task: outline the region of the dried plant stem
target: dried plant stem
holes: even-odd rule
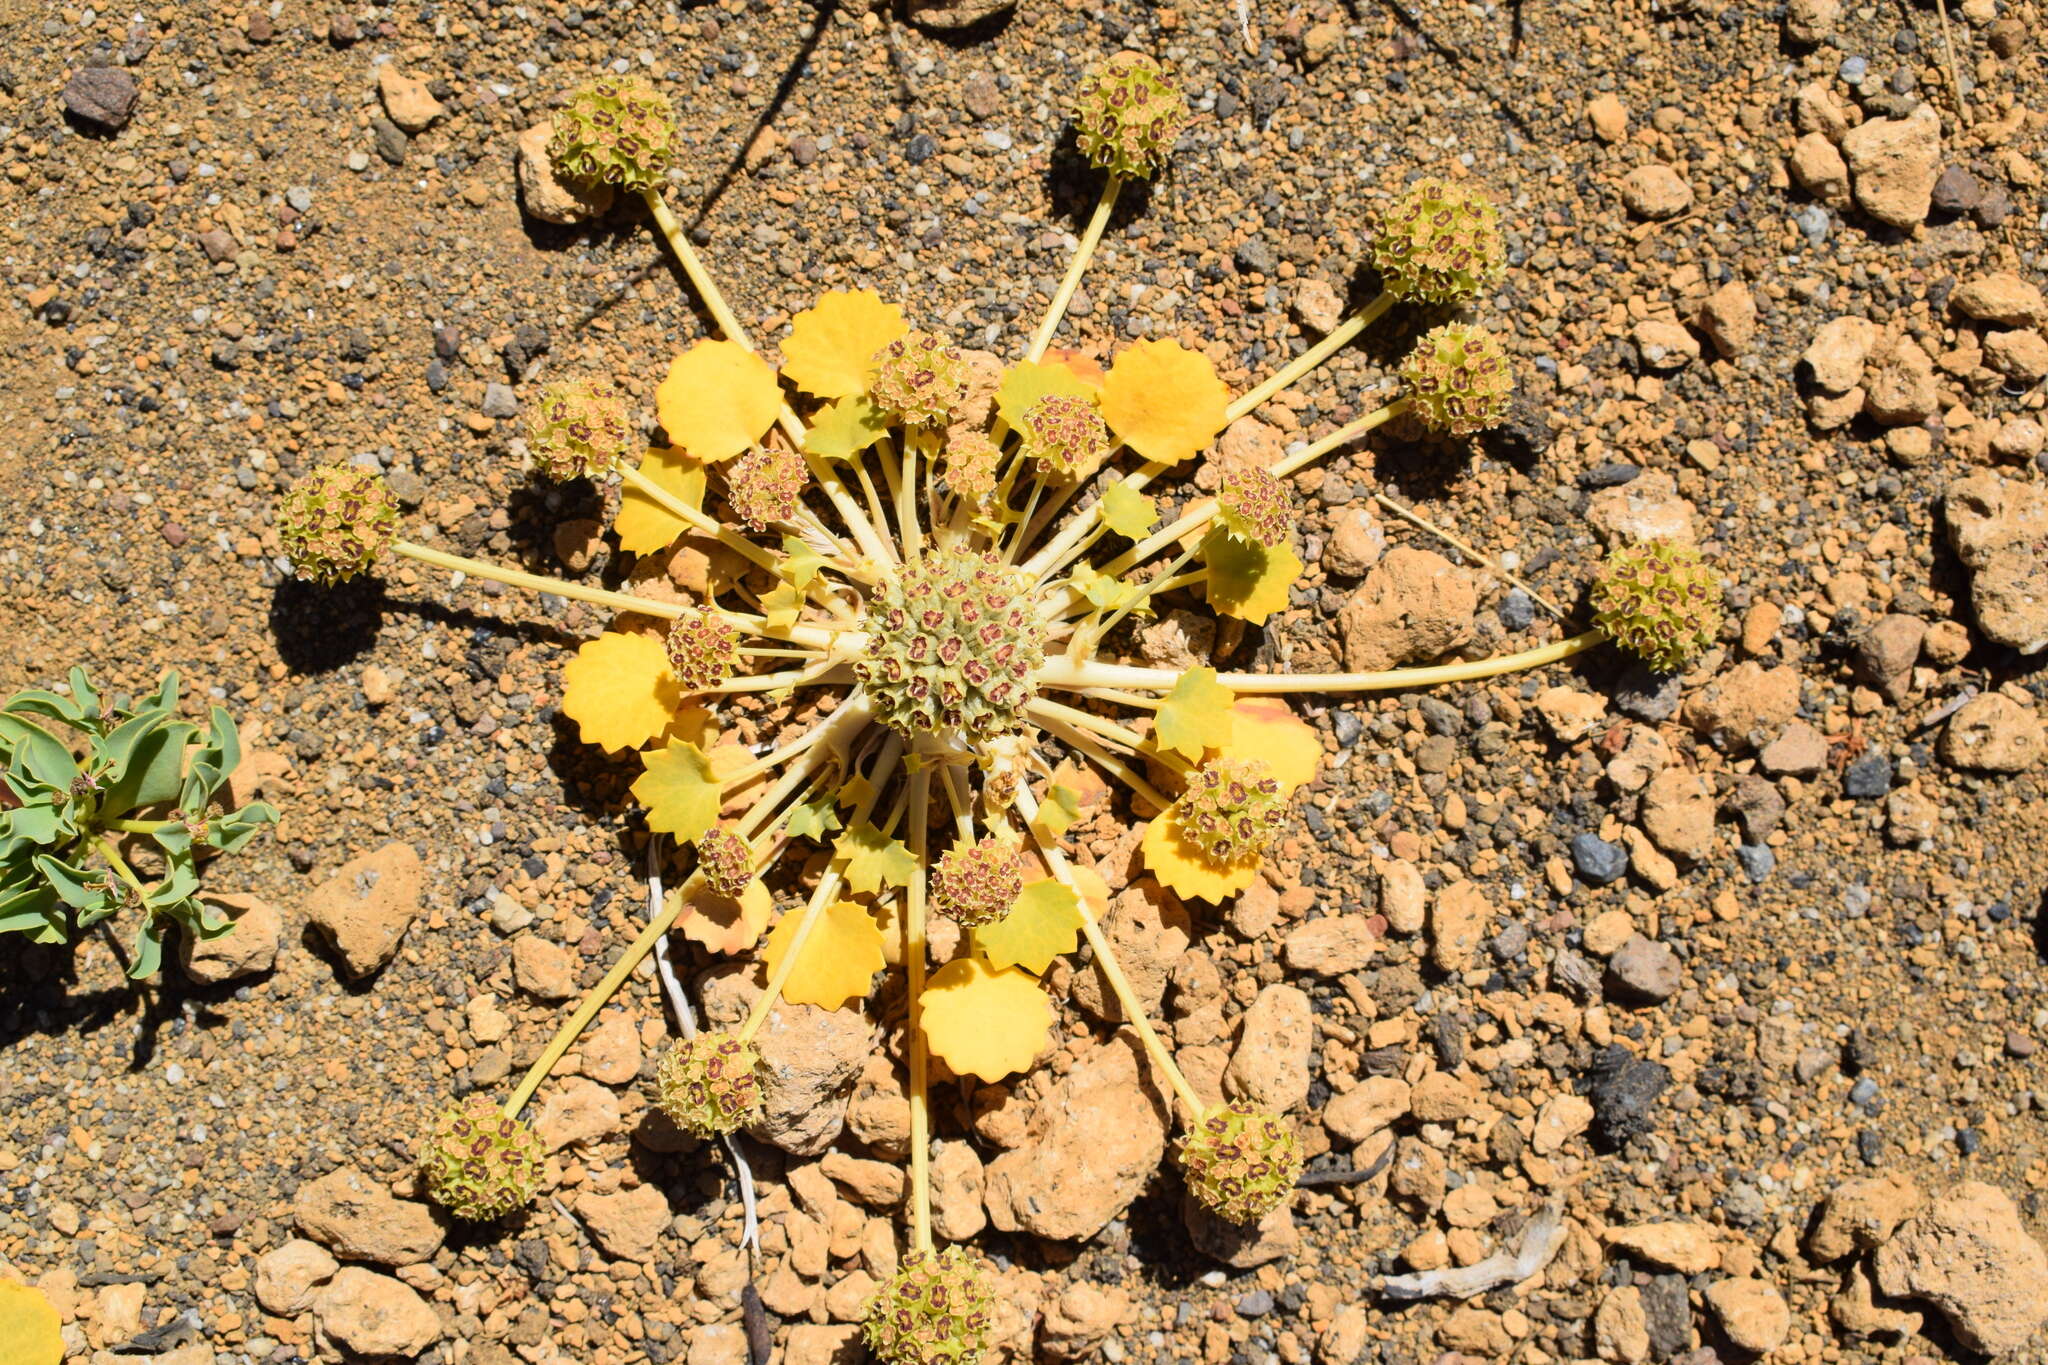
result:
[[[1054,876],[1074,895],[1084,934],[1094,952],[1095,964],[1110,985],[1128,1021],[1158,1070],[1165,1076],[1187,1110],[1191,1122],[1199,1119],[1206,1109],[1154,1031],[1141,1004],[1096,919],[1084,893],[1076,883],[1064,853],[1058,847],[1038,838],[1034,825],[1038,803],[1028,783],[1019,784],[1016,800],[1032,839]]]
[[[1609,639],[1604,631],[1596,629],[1514,654],[1451,664],[1373,672],[1288,674],[1232,673],[1219,675],[1216,682],[1238,694],[1273,694],[1299,692],[1335,693],[1404,690],[1501,675],[1541,667],[1596,647]],[[1116,664],[1093,660],[1077,665],[1060,657],[1048,660],[1037,675],[1038,686],[1082,692],[1100,687],[1170,691],[1182,678],[1181,671]]]
[[[1226,417],[1233,421],[1255,411],[1271,398],[1313,371],[1386,313],[1394,301],[1392,296],[1384,292],[1347,318],[1321,340],[1256,387],[1238,398],[1226,410]]]
[[[908,906],[904,929],[904,957],[907,968],[911,1184],[912,1196],[913,1248],[927,1252],[932,1250],[930,1179],[930,1121],[928,1100],[929,1054],[921,1017],[926,975],[927,828],[930,799],[930,767],[921,767],[909,777],[909,847],[918,868],[907,891]]]
[[[1026,353],[1025,360],[1035,362],[1041,359],[1062,320],[1087,266],[1098,248],[1123,184],[1123,177],[1112,173],[1106,179],[1100,197],[1081,238],[1068,268]]]

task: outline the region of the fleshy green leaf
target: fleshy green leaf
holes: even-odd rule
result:
[[[153,915],[148,915],[139,923],[132,945],[133,959],[126,974],[132,979],[142,979],[155,975],[161,968],[164,945],[164,936],[169,923]]]
[[[825,836],[842,827],[836,811],[837,802],[834,793],[828,791],[820,793],[807,802],[800,803],[793,807],[784,827],[790,835],[822,842]]]
[[[686,842],[699,838],[716,823],[723,793],[709,757],[693,743],[674,739],[661,749],[643,755],[644,773],[632,784],[632,793],[647,809],[648,828],[654,832],[669,833]]]
[[[1217,673],[1213,668],[1198,667],[1187,670],[1161,703],[1155,715],[1156,735],[1160,747],[1199,762],[1207,750],[1227,745],[1233,733],[1232,708],[1236,700],[1235,694],[1217,682]]]
[[[1078,895],[1057,879],[1047,878],[1027,884],[1011,912],[1001,920],[976,931],[976,940],[988,960],[997,967],[1019,966],[1037,975],[1045,972],[1055,957],[1074,951],[1082,925]]]
[[[45,730],[27,719],[0,711],[0,743],[12,751],[12,767],[59,791],[67,791],[79,774],[66,746]]]
[[[1158,517],[1155,499],[1120,482],[1109,486],[1101,500],[1100,518],[1111,530],[1132,540],[1140,540],[1157,526]]]
[[[64,942],[68,933],[62,901],[53,889],[41,882],[0,884],[0,932],[28,932],[34,941],[40,943]]]
[[[902,841],[891,838],[866,821],[854,823],[838,840],[835,851],[837,857],[845,861],[843,874],[851,889],[864,894],[874,894],[884,886],[907,887],[919,869],[916,860]]]
[[[185,749],[198,730],[188,722],[167,720],[161,713],[145,712],[117,727],[104,741],[111,766],[103,778],[102,812],[113,817],[137,809],[174,802],[181,795]]]
[[[57,720],[73,727],[84,728],[88,713],[78,700],[42,690],[26,690],[9,697],[3,706],[6,711],[24,715],[38,715]],[[97,709],[96,705],[91,713],[96,720]]]
[[[864,393],[839,399],[814,415],[804,441],[806,452],[829,459],[849,460],[877,442],[888,430],[887,415],[879,411]]]
[[[101,904],[108,894],[104,877],[48,854],[37,854],[33,860],[34,866],[45,882],[65,903],[81,910],[93,908]]]
[[[278,821],[279,813],[275,808],[264,802],[253,802],[242,808],[208,821],[207,845],[224,852],[234,852],[247,844],[261,828]]]

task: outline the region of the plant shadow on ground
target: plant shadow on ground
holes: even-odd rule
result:
[[[574,648],[582,639],[547,621],[502,618],[414,599],[390,597],[382,580],[365,577],[326,587],[288,576],[274,587],[268,612],[270,629],[282,662],[293,675],[327,674],[358,660],[373,650],[386,613],[405,612],[420,620],[463,631],[485,630]]]
[[[196,985],[168,967],[176,948],[166,950],[166,970],[150,980],[74,993],[78,978],[77,953],[97,939],[125,970],[129,950],[105,929],[71,945],[25,945],[0,957],[0,1057],[31,1036],[61,1037],[73,1033],[89,1034],[125,1022],[135,1033],[127,1071],[143,1072],[156,1057],[158,1036],[165,1023],[183,1016],[200,1028],[221,1027],[233,1021],[212,1007],[230,999],[248,980],[211,986]]]

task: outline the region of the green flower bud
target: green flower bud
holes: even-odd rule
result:
[[[1505,274],[1506,254],[1495,204],[1478,191],[1455,182],[1429,177],[1414,181],[1378,214],[1368,253],[1386,291],[1407,302],[1442,306],[1474,297],[1497,285]]]
[[[428,1197],[461,1219],[480,1222],[495,1219],[529,1204],[544,1176],[545,1156],[541,1142],[526,1122],[506,1115],[483,1094],[473,1094],[442,1109],[426,1139],[420,1165]]]
[[[1122,177],[1149,179],[1162,169],[1188,117],[1187,101],[1154,60],[1138,52],[1122,52],[1101,63],[1083,78],[1075,112],[1078,148],[1096,167]]]
[[[745,891],[753,876],[753,858],[747,841],[725,826],[715,826],[698,839],[695,845],[698,867],[708,885],[717,893],[728,898],[737,898]]]
[[[1218,497],[1218,520],[1224,529],[1239,540],[1271,548],[1285,543],[1293,516],[1287,489],[1282,481],[1264,467],[1232,461],[1224,466]]]
[[[1046,475],[1075,482],[1091,477],[1110,455],[1114,447],[1106,424],[1091,401],[1074,395],[1054,394],[1039,398],[1023,415],[1019,433],[1022,458],[1034,462]]]
[[[1027,595],[1030,575],[988,553],[957,552],[927,556],[906,564],[875,586],[864,621],[868,647],[854,662],[854,672],[874,701],[878,718],[908,737],[962,731],[979,741],[1018,727],[1026,704],[1036,695],[1035,676],[1043,660],[1044,627]]]
[[[636,445],[636,434],[628,417],[625,397],[607,380],[595,377],[554,384],[543,390],[533,408],[528,427],[529,450],[540,472],[550,480],[565,481],[583,477],[600,478],[610,473]]]
[[[358,466],[333,464],[318,468],[296,482],[281,501],[277,515],[277,529],[286,554],[299,577],[327,586],[368,571],[394,539],[398,511],[396,501],[378,472]]]
[[[1239,867],[1258,861],[1277,835],[1285,814],[1287,794],[1261,759],[1219,759],[1203,765],[1189,776],[1187,788],[1175,803],[1178,829],[1219,869]]]
[[[1303,1168],[1302,1146],[1292,1127],[1276,1117],[1259,1111],[1241,1097],[1205,1114],[1181,1142],[1180,1159],[1188,1190],[1207,1210],[1233,1223],[1249,1226],[1257,1224],[1288,1199]]]
[[[762,1107],[758,1052],[751,1042],[743,1042],[732,1032],[718,1031],[676,1040],[662,1057],[656,1070],[657,1106],[681,1129],[702,1138],[733,1132],[757,1117]]]
[[[973,844],[959,843],[942,854],[933,871],[931,881],[933,909],[967,927],[978,927],[999,921],[1010,913],[1022,892],[1023,882],[1014,847],[991,837]]]
[[[876,407],[893,413],[906,426],[945,426],[965,399],[968,374],[962,352],[929,333],[914,330],[880,349],[873,358],[877,373],[869,391]]]
[[[1615,643],[1659,672],[1682,672],[1713,646],[1725,614],[1720,578],[1702,559],[1696,547],[1658,540],[1613,549],[1590,594],[1596,623]]]
[[[756,532],[794,518],[809,472],[801,455],[784,447],[758,447],[743,454],[724,466],[728,500],[735,514]]]
[[[666,647],[671,669],[687,692],[703,692],[722,685],[733,677],[740,661],[740,638],[737,628],[720,616],[705,612],[687,611],[673,620],[666,637]]]
[[[548,153],[556,173],[563,179],[585,185],[612,184],[636,191],[660,185],[679,150],[679,137],[669,100],[647,78],[604,76],[578,89],[555,117]]]
[[[905,1257],[898,1272],[878,1287],[865,1312],[862,1326],[867,1346],[884,1365],[975,1365],[988,1345],[996,1303],[991,1274],[969,1253],[956,1245],[935,1254],[916,1250]]]
[[[1411,407],[1431,428],[1453,436],[1465,436],[1494,427],[1506,418],[1512,397],[1512,369],[1500,343],[1485,329],[1453,322],[1434,329],[1421,338],[1401,365],[1400,378]]]

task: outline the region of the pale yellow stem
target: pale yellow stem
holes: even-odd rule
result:
[[[1326,360],[1386,313],[1394,301],[1392,296],[1383,292],[1369,304],[1347,318],[1321,340],[1256,387],[1243,395],[1228,407],[1225,415],[1231,421],[1253,412],[1268,400],[1317,368]]]
[[[908,1033],[910,1069],[909,1091],[913,1240],[915,1250],[932,1251],[930,1180],[930,1123],[928,1101],[929,1059],[927,1041],[923,1031],[922,1000],[926,982],[927,829],[929,805],[930,767],[921,767],[909,776],[909,846],[917,867],[908,890],[908,907],[905,923],[904,953],[908,980]]]
[[[670,619],[680,616],[686,608],[630,595],[515,570],[397,539],[390,547],[394,553],[428,565],[483,580],[497,581],[510,586],[605,606],[614,611]]]
[[[1272,694],[1301,692],[1344,693],[1417,689],[1517,672],[1548,665],[1598,646],[1609,638],[1603,630],[1593,629],[1565,639],[1509,655],[1450,664],[1373,672],[1284,674],[1232,673],[1218,675],[1216,682],[1238,694]],[[1113,664],[1094,659],[1077,665],[1062,656],[1048,659],[1035,678],[1038,687],[1072,691],[1112,688],[1170,691],[1183,677],[1177,670]]]
[[[1043,356],[1062,320],[1087,266],[1098,248],[1123,184],[1122,176],[1111,174],[1105,182],[1099,200],[1079,242],[1072,260],[1026,353],[1025,360],[1035,362]]]

